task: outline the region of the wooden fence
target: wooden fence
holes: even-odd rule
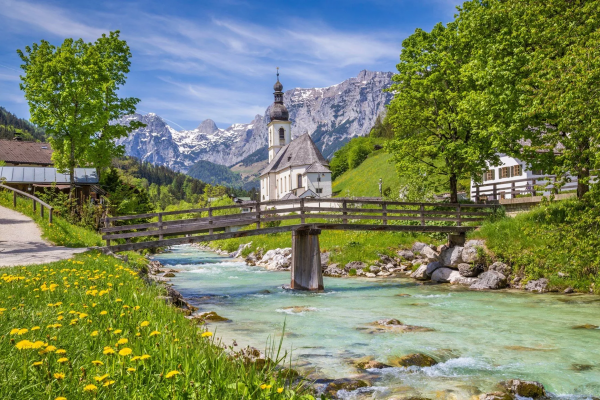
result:
[[[510,198],[514,198],[519,195],[525,195],[529,194],[533,196],[537,196],[541,193],[552,193],[557,194],[562,192],[576,190],[577,188],[577,182],[568,182],[563,185],[557,185],[557,180],[556,176],[540,176],[540,177],[515,180],[504,182],[497,182],[479,185],[475,186],[475,200],[478,202],[484,198],[491,200],[497,200],[505,198],[510,194]]]
[[[291,231],[310,223],[320,229],[393,231],[438,232],[461,233],[474,228],[495,210],[496,205],[391,202],[371,200],[335,199],[294,199],[294,200],[259,202],[247,202],[237,205],[112,217],[105,218],[105,226],[101,231],[108,248],[114,240],[125,241],[127,245],[115,245],[115,250],[147,248],[173,244],[215,240],[233,237]],[[206,236],[195,236],[193,240],[164,240],[165,237],[197,234],[205,232]],[[191,213],[191,218],[168,220],[164,218]],[[277,226],[279,222],[297,220],[299,223],[283,226]],[[253,227],[240,232],[228,232],[232,228],[247,227]],[[245,213],[240,213],[241,208],[253,210]],[[139,242],[140,238],[150,238],[143,243]],[[156,221],[147,222],[143,219],[152,219]],[[123,225],[130,222],[134,224]],[[214,232],[226,232],[220,234]]]
[[[41,205],[40,206],[40,216],[44,218],[44,208],[48,209],[48,213],[49,223],[52,223],[53,217],[53,207],[36,197],[27,193],[5,185],[0,183],[0,188],[12,191],[13,193],[13,207],[17,207],[17,195],[23,196],[32,200],[32,205],[34,213],[37,208],[37,204]]]

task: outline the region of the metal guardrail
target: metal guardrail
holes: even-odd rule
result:
[[[39,202],[40,206],[40,215],[43,219],[44,215],[44,208],[47,208],[48,210],[49,223],[52,223],[53,219],[53,207],[36,197],[27,193],[11,187],[0,183],[0,188],[9,190],[13,192],[13,207],[17,207],[17,194],[27,198],[32,199],[33,211],[35,212],[37,208],[36,206]]]

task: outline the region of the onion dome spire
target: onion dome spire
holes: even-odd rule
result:
[[[277,67],[277,81],[274,85],[274,102],[271,108],[270,113],[270,117],[271,121],[276,120],[285,121],[289,121],[289,113],[287,109],[283,103],[283,86],[279,80],[279,67]]]

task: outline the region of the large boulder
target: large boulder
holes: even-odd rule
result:
[[[390,365],[398,367],[409,367],[413,366],[422,367],[430,367],[437,364],[436,360],[429,356],[421,353],[416,353],[400,357],[393,357],[389,359]]]
[[[489,289],[493,290],[505,288],[507,285],[507,278],[502,274],[496,271],[488,271],[480,274],[478,281],[471,285],[469,289],[481,290],[485,290]]]
[[[516,379],[512,379],[500,383],[500,386],[504,387],[510,394],[534,399],[546,399],[546,394],[543,384],[533,381],[525,381]]]
[[[429,246],[425,243],[421,242],[415,242],[412,247],[411,249],[413,253],[421,253],[423,248]]]
[[[363,387],[367,387],[371,385],[363,380],[344,378],[340,379],[336,379],[328,384],[325,390],[325,394],[329,396],[337,396],[337,392],[341,390],[349,391],[353,391]]]
[[[409,250],[399,250],[397,253],[398,257],[399,257],[405,260],[409,261],[413,260],[415,256],[413,252]]]
[[[415,279],[424,281],[429,279],[430,278],[426,271],[427,271],[427,267],[426,265],[422,265],[409,276]]]
[[[482,271],[483,273],[483,266],[478,264],[477,265],[473,264],[464,263],[460,263],[457,267],[460,274],[464,277],[474,277],[478,276]]]
[[[482,394],[479,396],[479,400],[514,400],[514,396],[508,393],[502,392],[492,392],[494,393]]]
[[[541,293],[548,292],[548,286],[549,282],[547,278],[543,278],[536,280],[532,280],[527,283],[525,287],[525,289],[529,291]]]
[[[468,263],[472,263],[477,262],[479,261],[479,257],[478,253],[477,248],[473,247],[464,247],[463,250],[461,257],[463,262]]]
[[[232,257],[237,258],[241,257],[243,250],[250,247],[252,244],[252,242],[248,242],[250,243],[241,244],[239,245],[237,250],[231,254]]]
[[[432,281],[441,283],[450,281],[450,275],[454,272],[460,276],[460,274],[456,271],[452,269],[444,267],[436,269],[433,273],[432,272],[431,279]]]
[[[472,277],[465,277],[461,275],[459,271],[452,270],[454,271],[449,275],[448,279],[449,283],[450,283],[454,285],[461,285],[470,286],[478,282],[478,278]]]
[[[496,262],[489,266],[488,270],[496,271],[508,277],[511,274],[512,270],[510,266],[501,262]]]
[[[339,268],[338,269],[338,264],[331,264],[323,271],[323,275],[333,277],[339,277],[343,275],[344,271]]]
[[[320,254],[320,257],[321,265],[324,266],[329,264],[330,252],[324,252]]]
[[[446,267],[455,267],[459,264],[463,262],[462,257],[463,247],[457,246],[445,249],[440,255],[441,263]]]
[[[426,271],[427,275],[431,276],[436,270],[443,267],[442,263],[438,262],[439,261],[435,261],[428,264],[427,263]]]
[[[354,262],[347,263],[344,268],[345,271],[347,272],[351,270],[352,269],[356,269],[356,270],[365,268],[367,266],[365,263],[358,261],[352,261]]]
[[[429,262],[438,261],[440,257],[439,253],[427,246],[423,247],[421,251],[421,255],[425,257],[425,259]]]

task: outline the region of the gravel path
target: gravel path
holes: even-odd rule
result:
[[[65,259],[71,258],[74,254],[83,252],[87,250],[86,248],[69,248],[52,245],[41,238],[42,232],[34,221],[30,218],[20,213],[4,207],[0,206],[0,267],[28,265],[48,263]]]

